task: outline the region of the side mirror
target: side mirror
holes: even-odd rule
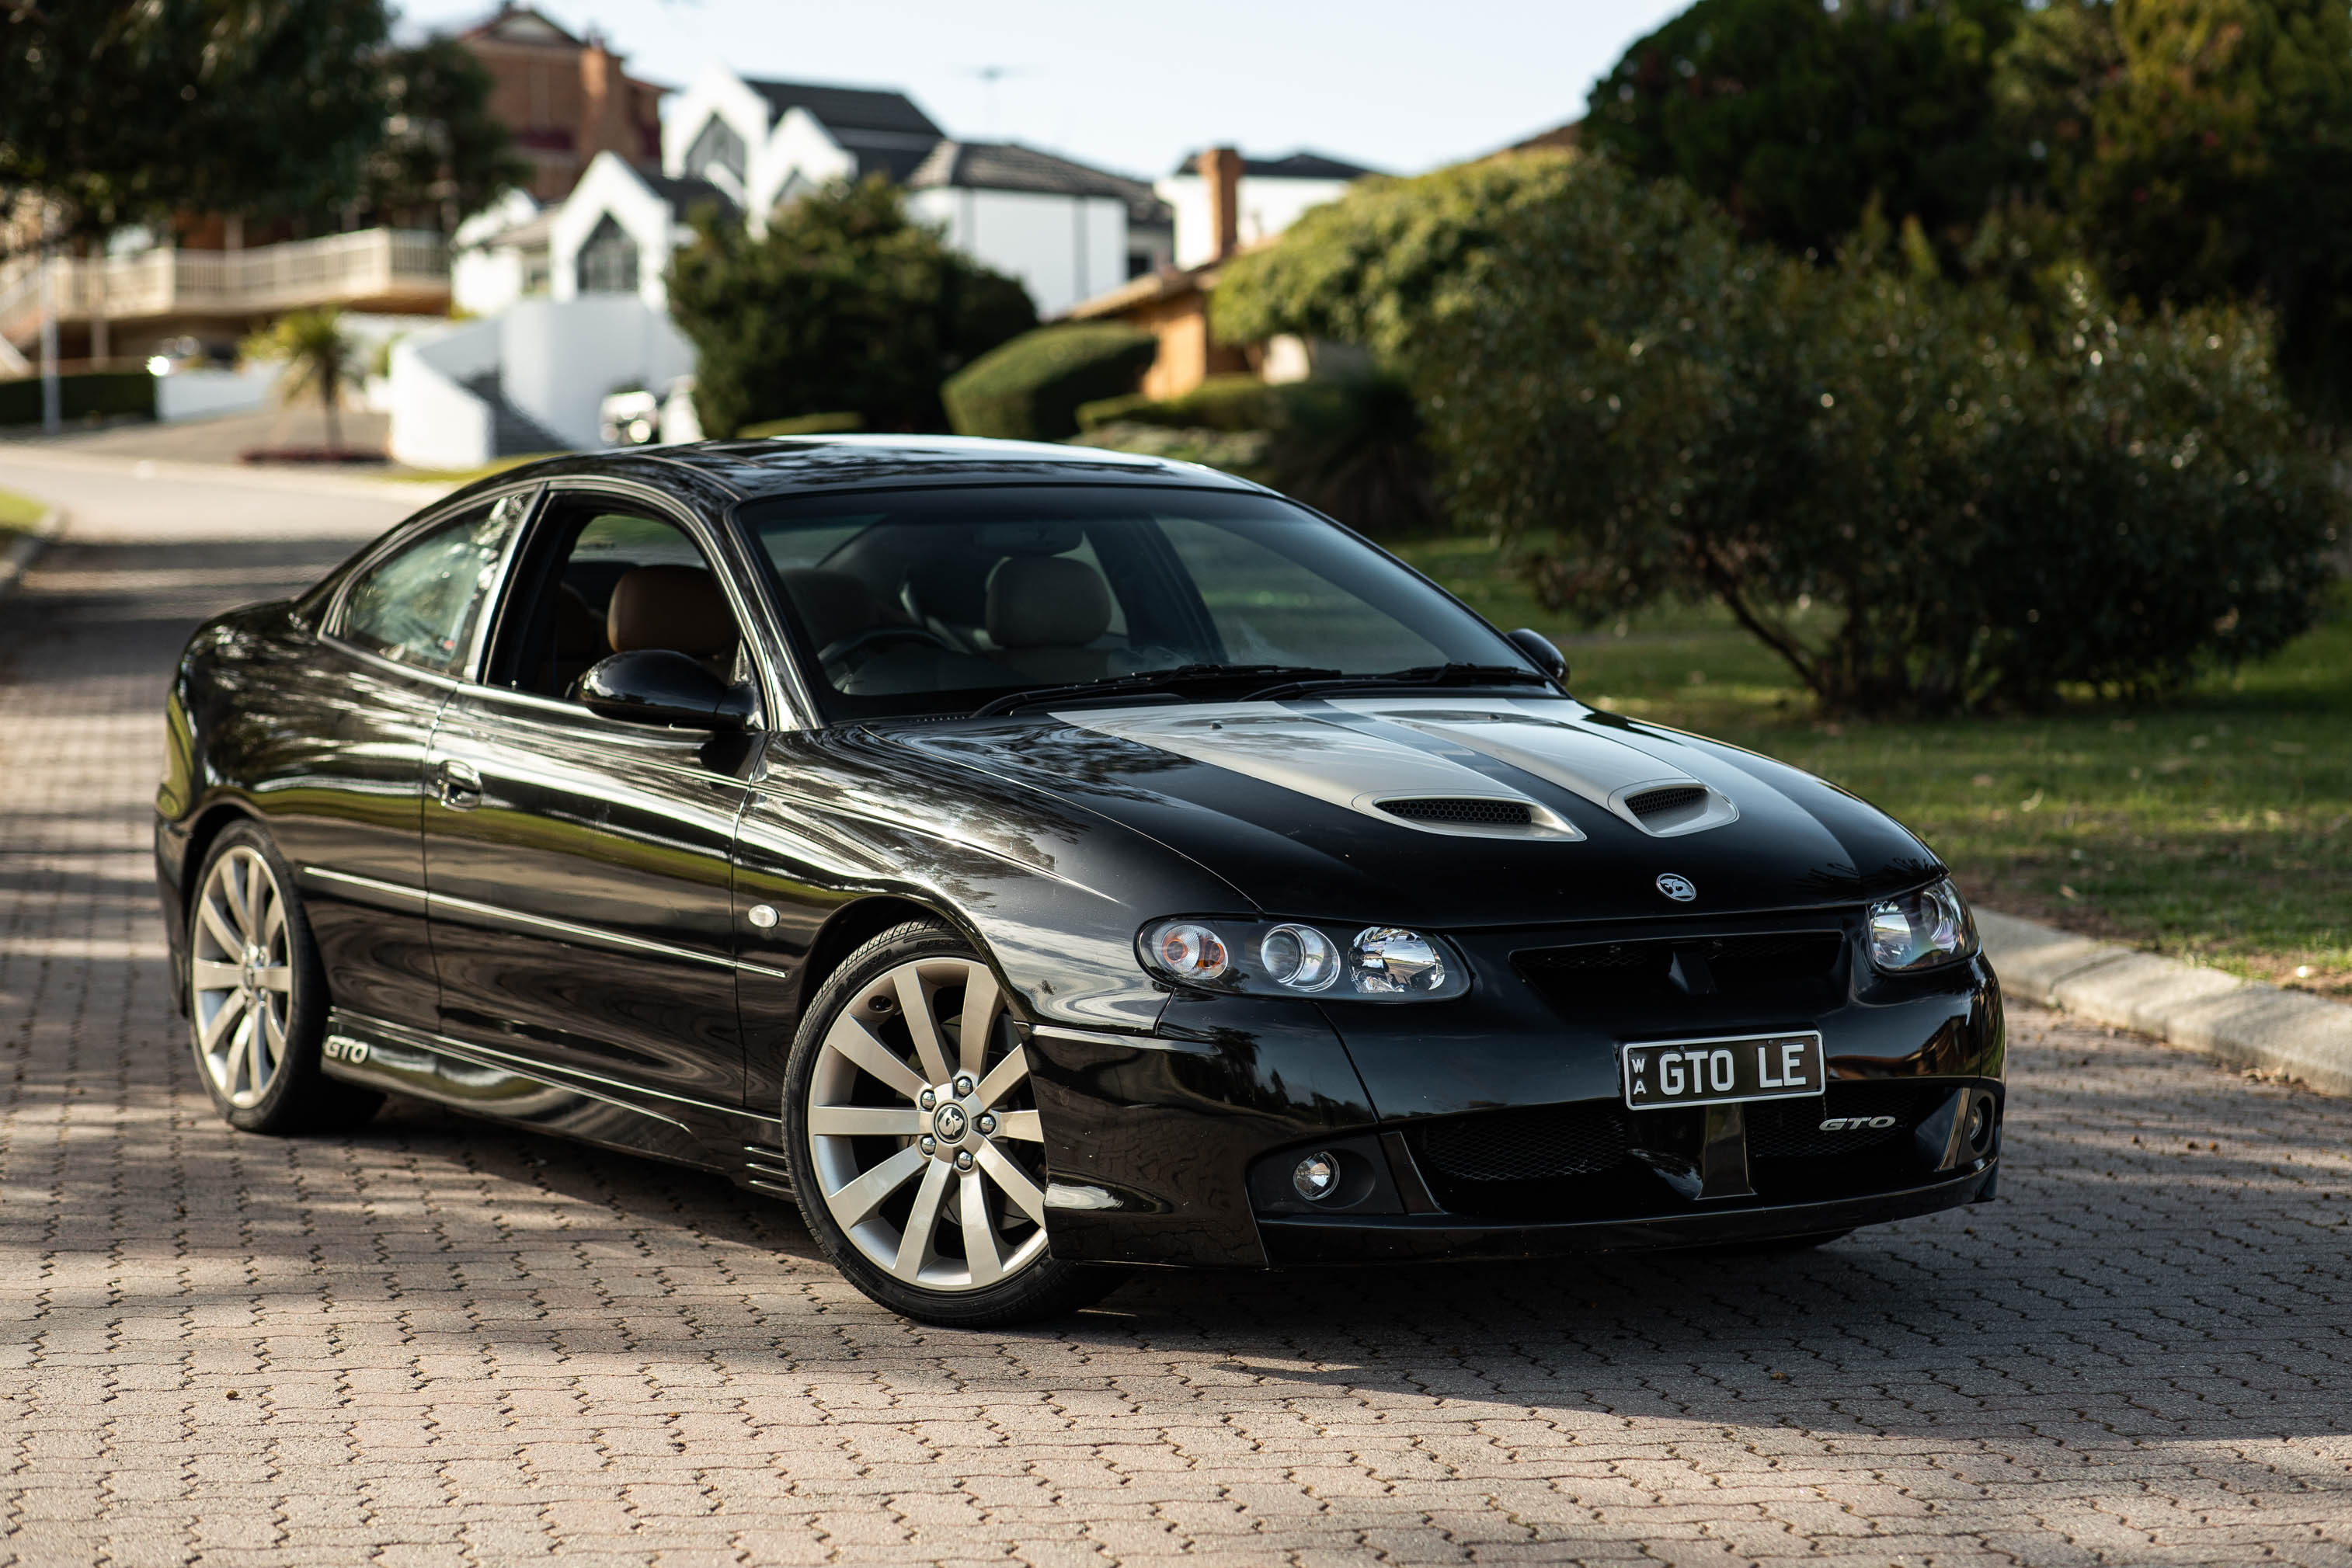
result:
[[[730,732],[744,727],[753,706],[748,686],[728,685],[700,663],[677,651],[646,649],[616,653],[599,662],[582,676],[573,693],[577,700],[599,716],[625,721]]]
[[[1546,637],[1532,629],[1522,628],[1507,632],[1507,640],[1556,683],[1565,685],[1569,671],[1568,662],[1560,650]]]

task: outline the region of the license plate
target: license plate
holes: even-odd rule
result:
[[[1801,1031],[1764,1035],[1625,1044],[1622,1048],[1624,1100],[1630,1109],[1705,1104],[1822,1094],[1825,1081],[1822,1040],[1818,1032]]]

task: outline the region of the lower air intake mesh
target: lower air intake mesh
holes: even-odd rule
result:
[[[1531,807],[1523,802],[1481,798],[1423,798],[1388,800],[1380,803],[1381,810],[1409,821],[1455,825],[1528,827],[1533,821]]]
[[[1628,1115],[1622,1106],[1609,1102],[1586,1102],[1548,1107],[1477,1113],[1428,1124],[1418,1132],[1419,1152],[1437,1176],[1456,1181],[1503,1182],[1539,1180],[1605,1171],[1627,1159],[1632,1142]]]

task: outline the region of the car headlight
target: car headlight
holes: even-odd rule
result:
[[[1884,972],[1899,973],[1927,969],[1973,957],[1979,950],[1979,937],[1964,900],[1948,877],[1914,894],[1876,903],[1869,910],[1869,951],[1874,966]]]
[[[1467,991],[1467,971],[1459,956],[1442,939],[1404,928],[1382,925],[1342,927],[1307,922],[1260,923],[1220,918],[1183,918],[1158,921],[1139,933],[1139,950],[1144,967],[1160,980],[1185,988],[1261,996],[1318,997],[1331,999],[1402,1000],[1444,999]]]

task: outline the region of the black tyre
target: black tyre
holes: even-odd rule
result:
[[[353,1125],[374,1113],[383,1095],[324,1078],[319,1052],[330,1004],[323,975],[290,870],[260,827],[243,822],[226,829],[205,857],[189,905],[187,988],[192,1048],[200,1077],[223,1119],[245,1132],[287,1134]]]
[[[938,924],[908,923],[861,946],[825,982],[804,1014],[787,1067],[782,1116],[796,1191],[810,1230],[845,1279],[879,1303],[914,1320],[981,1329],[1055,1316],[1092,1302],[1118,1283],[1118,1271],[1057,1261],[1045,1252],[1042,1134],[1024,1050],[1015,1044],[994,972],[961,936]]]

